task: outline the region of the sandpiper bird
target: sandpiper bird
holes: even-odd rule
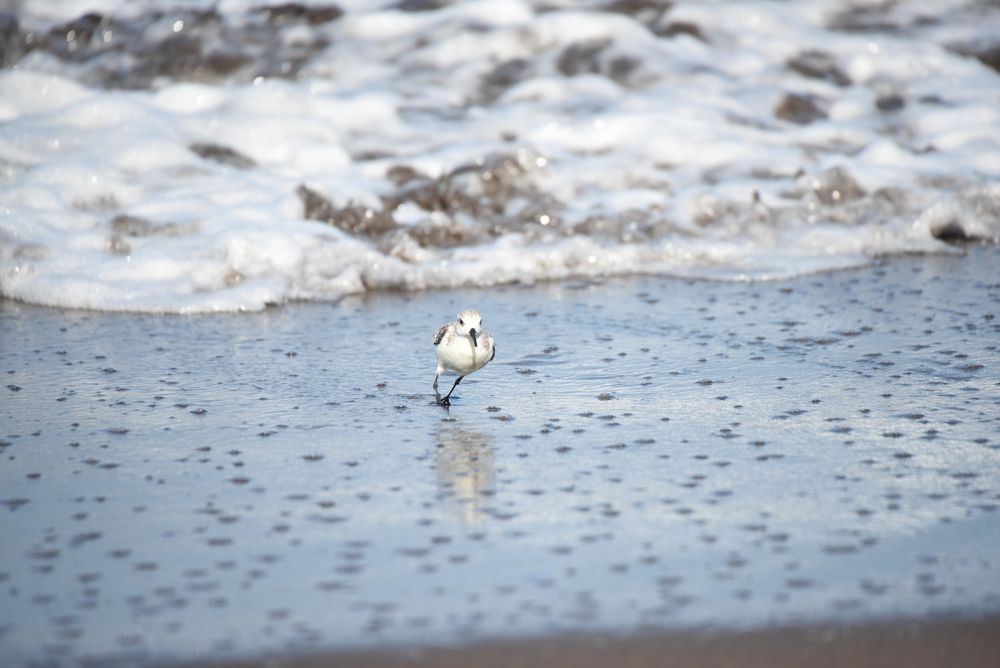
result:
[[[437,367],[433,386],[438,403],[449,407],[451,394],[465,376],[482,368],[495,357],[495,349],[493,337],[483,328],[481,315],[476,310],[465,310],[458,314],[458,320],[442,325],[435,333],[433,339],[437,356]],[[455,371],[459,376],[446,396],[441,398],[438,392],[438,379],[445,370]]]

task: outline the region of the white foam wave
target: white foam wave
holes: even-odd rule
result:
[[[61,61],[38,49],[0,73],[0,294],[34,303],[106,310],[186,313],[251,310],[294,299],[331,300],[367,290],[439,288],[658,272],[726,280],[772,279],[855,266],[887,254],[950,251],[939,236],[1000,237],[1000,76],[956,47],[1000,34],[1000,12],[947,2],[914,25],[905,7],[884,10],[890,28],[865,30],[837,27],[839,2],[681,4],[659,16],[574,10],[546,10],[526,2],[499,0],[412,13],[354,3],[341,19],[308,28],[328,41],[292,80],[234,77],[209,84],[165,78],[146,90],[123,90],[80,83],[98,65]],[[112,15],[136,11],[115,0],[67,3],[25,2],[24,26],[73,18],[86,8]],[[360,211],[358,227],[303,219],[302,185],[326,200],[330,211]],[[456,197],[457,204],[414,196],[412,184],[440,180],[440,198]],[[219,10],[236,23],[257,4],[228,2]],[[488,166],[492,156],[509,156],[507,172]],[[387,229],[369,231],[363,218],[386,222]],[[395,178],[402,167],[418,176]]]

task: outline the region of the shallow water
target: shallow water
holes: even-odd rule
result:
[[[0,656],[5,666],[89,658],[185,660],[391,645],[418,645],[596,629],[618,633],[693,627],[755,627],[775,624],[1000,614],[1000,365],[998,249],[980,246],[965,257],[898,258],[877,268],[763,284],[726,284],[654,278],[369,296],[332,305],[302,304],[237,316],[161,317],[54,310],[0,301],[3,389],[0,453]],[[461,384],[450,411],[433,404],[431,334],[440,323],[468,304],[480,309],[498,344],[497,360]]]

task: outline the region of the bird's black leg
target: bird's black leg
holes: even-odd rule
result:
[[[439,400],[439,403],[444,406],[450,406],[450,397],[454,390],[465,376],[459,376],[446,396]]]
[[[432,386],[436,393],[438,389],[438,382],[439,374],[436,374]]]

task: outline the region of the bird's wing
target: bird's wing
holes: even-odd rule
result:
[[[442,326],[435,332],[433,339],[433,343],[436,347],[439,344],[447,332],[450,323]]]
[[[494,341],[492,354],[490,360],[491,361],[495,358],[496,352],[496,346]]]

